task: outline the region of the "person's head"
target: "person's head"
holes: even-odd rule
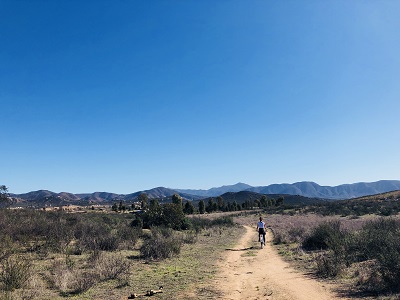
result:
[[[261,223],[262,220],[262,217],[260,215],[259,219]]]

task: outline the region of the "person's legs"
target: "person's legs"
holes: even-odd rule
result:
[[[266,234],[264,233],[265,231],[261,228],[259,228],[258,233],[259,233],[258,236],[258,240],[260,243],[260,234],[264,234],[262,235]],[[264,239],[265,241],[265,236]]]

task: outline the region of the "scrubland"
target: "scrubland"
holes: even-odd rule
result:
[[[364,298],[398,299],[400,287],[400,221],[397,216],[385,217],[373,215],[365,215],[361,217],[347,216],[325,216],[309,213],[308,214],[282,215],[269,215],[266,220],[274,234],[274,243],[282,256],[302,271],[318,278],[333,282],[338,284],[337,292],[345,297]]]
[[[163,293],[154,297],[158,299],[189,298],[193,295],[201,295],[212,298],[216,292],[205,284],[214,276],[216,263],[221,259],[224,248],[233,245],[242,228],[233,224],[230,218],[219,218],[212,220],[193,218],[189,221],[187,230],[176,231],[169,228],[155,227],[146,230],[135,226],[135,218],[130,214],[104,213],[73,214],[62,212],[49,212],[30,210],[0,210],[0,299],[120,299],[128,297],[133,293],[141,293],[163,286]]]
[[[140,293],[163,286],[163,293],[155,295],[153,299],[215,299],[221,296],[218,287],[213,285],[213,280],[224,257],[225,249],[234,247],[244,230],[241,224],[255,226],[259,215],[263,216],[273,235],[273,243],[281,255],[297,269],[315,279],[334,283],[338,294],[348,298],[361,299],[398,299],[400,284],[400,218],[395,214],[385,217],[377,214],[353,215],[323,215],[308,209],[284,208],[277,210],[263,210],[243,212],[194,215],[184,219],[184,229],[175,230],[160,226],[152,226],[148,229],[142,229],[142,224],[134,215],[111,212],[98,212],[79,214],[30,210],[0,210],[0,299],[123,299],[134,293]]]

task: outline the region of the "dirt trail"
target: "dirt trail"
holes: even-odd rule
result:
[[[316,299],[320,300],[331,299],[344,299],[337,296],[325,285],[307,277],[291,268],[288,263],[284,262],[277,252],[270,244],[271,238],[270,231],[267,234],[267,244],[263,249],[248,251],[229,251],[226,258],[222,264],[220,273],[216,280],[216,284],[222,292],[222,296],[218,299],[245,299],[253,300],[257,299],[284,300],[305,300]],[[246,232],[239,242],[235,249],[245,249],[251,246],[257,236],[255,229],[245,226]]]

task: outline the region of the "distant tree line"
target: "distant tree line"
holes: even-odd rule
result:
[[[183,201],[182,197],[176,193],[172,197],[172,203],[181,206],[184,214],[188,215],[198,213],[202,214],[206,213],[219,212],[238,211],[259,208],[269,208],[280,207],[284,205],[284,197],[280,195],[277,199],[273,198],[268,198],[265,194],[259,199],[250,199],[240,203],[237,200],[224,202],[223,197],[219,196],[215,198],[210,198],[207,200],[200,200],[196,208],[192,201]],[[158,199],[154,198],[149,200],[147,193],[143,193],[138,196],[138,201],[142,210],[152,209],[156,206],[160,205]],[[138,208],[134,203],[128,206],[122,201],[118,203],[114,203],[112,207],[113,211],[121,212]]]
[[[271,198],[266,197],[268,196],[263,195],[260,199],[252,200],[246,200],[240,204],[235,200],[233,202],[229,202],[225,203],[224,199],[219,195],[216,199],[212,198],[208,198],[207,205],[204,200],[200,200],[198,206],[198,212],[201,214],[215,212],[220,211],[222,212],[248,210],[251,209],[259,208],[278,207],[284,205],[284,197],[282,196],[277,199]]]

